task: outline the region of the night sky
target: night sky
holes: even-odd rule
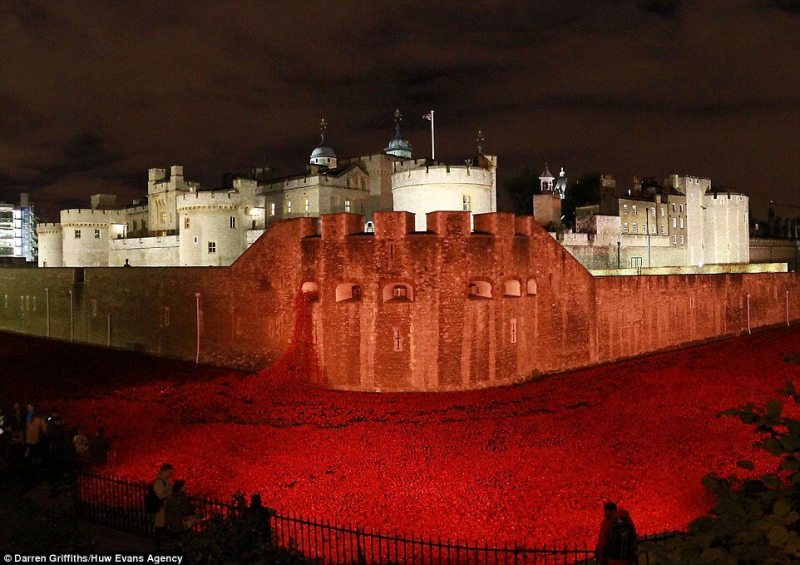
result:
[[[473,152],[476,129],[486,132],[485,150],[500,155],[500,179],[549,162],[554,173],[562,163],[572,179],[594,170],[615,175],[623,189],[630,186],[632,175],[663,177],[672,170],[711,177],[716,185],[734,187],[750,194],[753,211],[762,215],[769,199],[800,206],[800,0],[667,1],[563,1],[504,4],[371,2],[287,3],[98,1],[94,2],[37,2],[2,0],[0,6],[0,190],[5,196],[27,190],[50,219],[59,207],[83,203],[92,192],[118,193],[123,202],[146,194],[147,168],[183,164],[187,177],[210,189],[219,185],[222,173],[267,163],[284,175],[303,171],[322,116],[330,123],[328,140],[341,157],[381,151],[392,135],[392,112],[399,107],[405,116],[403,131],[420,157],[430,154],[429,128],[420,117],[433,107],[437,120],[437,157],[457,164]]]

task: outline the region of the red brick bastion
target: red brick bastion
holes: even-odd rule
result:
[[[427,232],[414,232],[414,215],[406,212],[378,212],[374,219],[374,233],[364,233],[362,216],[344,213],[276,222],[230,267],[0,269],[0,330],[124,348],[134,348],[150,354],[249,369],[261,369],[280,358],[294,335],[307,335],[319,368],[313,377],[329,388],[370,391],[438,391],[473,389],[514,383],[539,375],[587,366],[800,320],[800,276],[795,273],[594,277],[530,217],[499,213],[475,215],[471,232],[469,212],[434,212],[427,215]],[[296,301],[300,291],[313,292],[313,300]],[[308,324],[311,332],[295,332],[295,324]]]

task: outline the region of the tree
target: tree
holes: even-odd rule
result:
[[[576,207],[600,203],[601,193],[601,177],[600,173],[593,172],[582,176],[576,181],[569,183],[566,192],[565,198],[562,204],[562,214],[564,217],[563,223],[567,226],[574,226],[575,220],[575,213]]]
[[[688,531],[661,545],[647,544],[643,547],[657,563],[695,563],[766,564],[796,563],[800,557],[800,515],[798,511],[800,500],[800,420],[786,416],[781,400],[771,400],[761,407],[751,403],[727,410],[718,415],[736,417],[753,428],[761,436],[755,445],[776,457],[776,467],[755,479],[725,478],[711,475],[704,478],[704,485],[717,499],[711,514],[697,519],[689,525]],[[800,405],[800,396],[790,382],[780,393],[792,399],[795,405]],[[752,471],[755,467],[752,461],[738,461],[738,467]]]
[[[513,213],[523,215],[532,215],[533,211],[533,205],[532,201],[533,195],[541,193],[539,178],[531,169],[526,168],[523,172],[517,175],[507,178],[503,185],[504,190],[510,196],[513,203]]]

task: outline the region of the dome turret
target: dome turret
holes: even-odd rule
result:
[[[394,112],[395,130],[395,136],[390,141],[388,145],[384,150],[385,155],[386,154],[408,159],[412,158],[412,149],[408,141],[408,140],[402,138],[400,132],[400,124],[402,120],[402,115],[398,109]]]
[[[313,150],[310,156],[310,164],[326,168],[333,169],[337,167],[337,157],[334,150],[330,147],[325,145],[325,135],[327,127],[327,121],[323,118],[320,123],[320,145]]]
[[[554,188],[554,192],[558,194],[562,200],[565,198],[567,187],[568,181],[563,165],[560,170],[558,179],[555,182]]]

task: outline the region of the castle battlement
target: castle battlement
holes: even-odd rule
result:
[[[393,189],[397,190],[407,186],[422,184],[471,184],[491,186],[492,182],[492,175],[490,171],[481,167],[458,165],[437,165],[398,171],[393,174]]]
[[[124,216],[125,212],[121,210],[80,209],[67,209],[60,212],[61,225],[88,225],[118,223],[125,223]]]
[[[470,213],[462,211],[439,211],[426,214],[426,231],[415,231],[415,213],[400,211],[396,212],[376,212],[374,218],[374,232],[364,233],[364,217],[359,214],[349,213],[327,214],[322,216],[320,222],[315,223],[315,229],[307,237],[320,237],[323,241],[332,240],[342,240],[349,236],[370,236],[377,240],[388,239],[397,240],[412,236],[417,239],[421,236],[431,236],[431,238],[452,237],[468,238],[472,236],[481,237],[488,235],[498,238],[531,237],[536,229],[541,229],[535,223],[532,216],[517,216],[511,213],[488,213],[473,215],[474,227],[470,230]],[[293,222],[310,218],[299,218],[276,223]]]
[[[219,209],[232,209],[238,207],[241,202],[241,193],[230,191],[199,191],[201,192],[181,193],[177,195],[177,207],[178,211],[203,208],[208,209],[216,208]]]
[[[37,233],[54,233],[62,231],[62,227],[60,223],[56,222],[41,222],[37,224]]]

